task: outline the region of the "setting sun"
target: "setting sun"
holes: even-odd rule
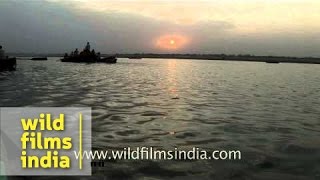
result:
[[[187,37],[180,35],[165,35],[158,37],[155,42],[155,46],[158,48],[168,50],[178,50],[183,48],[189,43],[189,39]]]

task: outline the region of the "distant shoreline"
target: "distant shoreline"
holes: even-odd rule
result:
[[[136,54],[102,54],[102,56],[109,56],[114,55],[119,58],[128,58],[135,59],[148,58],[179,59],[184,59],[207,60],[214,60],[237,61],[242,61],[259,62],[282,63],[299,63],[316,64],[320,64],[320,58],[310,57],[298,57],[276,56],[266,56],[244,55],[237,55],[215,54],[163,54],[143,53],[139,54],[135,53]],[[10,56],[25,57],[34,57],[38,56],[45,57],[61,57],[64,55],[60,54],[37,54],[17,53],[9,53]]]
[[[134,59],[145,58],[162,58],[167,59],[171,58],[178,59],[185,59],[206,60],[215,60],[236,61],[242,61],[261,62],[268,62],[275,63],[273,62],[285,63],[303,63],[316,64],[320,64],[320,58],[308,57],[296,57],[274,56],[265,56],[243,55],[235,55],[215,54],[115,54],[117,57],[122,58],[130,58]]]

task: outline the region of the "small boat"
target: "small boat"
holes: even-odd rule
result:
[[[7,58],[5,59],[1,59],[0,62],[0,71],[12,71],[16,70],[17,63],[16,62],[16,58]]]
[[[39,61],[48,60],[47,57],[34,57],[29,60]]]
[[[281,62],[274,60],[273,60],[267,60],[266,63],[270,63],[277,64]]]

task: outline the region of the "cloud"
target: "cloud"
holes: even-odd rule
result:
[[[76,1],[49,0],[45,1],[25,1],[21,2],[11,1],[0,1],[0,25],[0,36],[1,42],[8,51],[21,52],[39,52],[62,53],[82,46],[85,42],[90,41],[97,51],[108,53],[121,53],[152,52],[159,53],[170,52],[154,46],[154,40],[166,35],[179,35],[187,38],[188,42],[183,47],[174,49],[175,53],[223,53],[232,54],[245,53],[266,55],[320,56],[317,49],[320,45],[318,37],[320,28],[318,9],[320,2],[308,0],[304,1],[294,0],[264,1],[260,0],[226,1],[180,1],[99,1],[95,0],[89,1]]]
[[[220,1],[222,0],[202,1],[148,1],[144,0],[128,1],[110,1],[92,0],[84,1],[67,1],[73,5],[69,6],[73,11],[83,13],[93,12],[102,13],[121,13],[137,15],[167,22],[184,25],[196,24],[200,22],[216,21],[229,22],[235,25],[238,33],[252,33],[264,31],[275,31],[285,29],[289,31],[295,31],[303,29],[306,26],[311,28],[307,31],[312,31],[316,28],[319,31],[320,25],[317,21],[320,17],[318,10],[320,6],[320,1],[312,0],[272,0],[268,1],[260,0],[244,0],[238,1],[230,0]],[[65,3],[66,1],[58,1],[61,3]]]

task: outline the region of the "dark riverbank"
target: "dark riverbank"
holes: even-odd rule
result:
[[[134,54],[102,54],[103,57],[112,56],[114,55],[119,58],[130,58],[134,59],[149,58],[153,58],[172,59],[170,58],[179,59],[188,59],[211,60],[216,60],[239,61],[243,61],[264,62],[268,62],[291,63],[303,63],[316,64],[320,64],[320,58],[312,57],[300,57],[278,56],[266,56],[244,55],[237,55],[215,54],[162,54],[144,53],[136,54],[138,53]],[[17,53],[12,53],[8,54],[11,56],[26,57],[43,56],[50,57],[61,57],[64,55],[62,54],[29,54],[23,53],[25,54]]]

